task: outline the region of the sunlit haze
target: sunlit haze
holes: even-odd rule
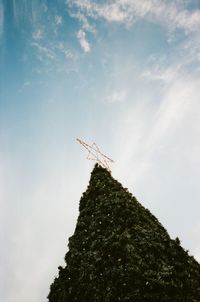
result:
[[[86,160],[87,152],[76,140],[77,137],[90,144],[96,142],[103,153],[115,161],[111,166],[113,177],[120,181],[137,199],[155,215],[168,231],[172,238],[179,237],[183,247],[198,260],[200,260],[200,51],[200,2],[196,0],[114,0],[107,1],[86,0],[0,0],[0,207],[1,240],[0,263],[0,296],[2,302],[37,302],[46,301],[50,285],[57,274],[57,267],[64,264],[64,256],[67,250],[68,238],[73,234],[78,214],[79,199],[86,188],[95,162]]]

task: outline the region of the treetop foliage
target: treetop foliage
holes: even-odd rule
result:
[[[172,240],[165,229],[158,220],[149,210],[144,208],[119,182],[115,180],[107,170],[96,164],[92,172],[88,187],[81,197],[79,208],[79,215],[74,234],[69,240],[69,250],[65,257],[66,267],[59,267],[59,274],[52,283],[48,297],[49,302],[115,302],[120,301],[143,302],[200,302],[200,264],[182,248],[179,239]]]

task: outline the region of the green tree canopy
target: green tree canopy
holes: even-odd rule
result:
[[[50,302],[107,302],[128,301],[137,302],[141,301],[158,302],[200,302],[200,264],[181,247],[179,239],[172,240],[160,222],[146,209],[117,181],[111,175],[107,170],[96,164],[92,172],[88,188],[81,198],[79,207],[80,211],[74,235],[69,238],[69,250],[65,257],[66,264],[65,268],[59,267],[59,274],[51,286],[48,298]]]

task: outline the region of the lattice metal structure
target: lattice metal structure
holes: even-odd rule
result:
[[[86,143],[80,139],[77,138],[77,141],[89,152],[86,158],[89,160],[93,160],[98,162],[98,164],[105,168],[110,172],[111,172],[109,165],[109,163],[113,163],[114,161],[102,153],[99,148],[95,142],[91,145],[90,145]]]

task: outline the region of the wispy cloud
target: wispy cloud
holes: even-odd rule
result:
[[[79,41],[81,46],[84,51],[84,52],[88,53],[86,52],[90,52],[91,48],[89,43],[86,38],[86,34],[83,30],[79,30],[77,34],[77,37]]]
[[[177,78],[179,74],[181,69],[181,65],[179,64],[176,65],[178,66],[173,66],[165,67],[160,65],[156,65],[151,69],[145,70],[142,74],[141,76],[148,79],[150,81],[160,81],[164,83],[164,84],[168,84]]]
[[[179,1],[175,3],[167,1],[155,0],[112,0],[111,2],[104,4],[99,4],[98,2],[89,0],[66,0],[72,12],[76,9],[87,17],[95,19],[101,18],[109,22],[118,22],[123,23],[129,26],[136,22],[137,20],[142,18],[150,21],[159,23],[167,26],[171,29],[179,28],[188,31],[194,31],[199,29],[200,25],[200,11],[195,11],[193,12],[189,11],[181,5],[178,5]]]
[[[75,57],[71,49],[67,47],[64,43],[65,42],[60,42],[56,45],[56,49],[57,49],[62,53],[64,54],[65,58],[67,58],[71,59],[75,58]]]
[[[21,21],[26,20],[28,20],[33,25],[37,25],[38,21],[43,13],[44,13],[48,11],[48,8],[45,0],[38,1],[30,0],[22,0],[18,1],[16,0],[12,0],[13,9],[13,13],[15,22],[19,27],[21,23]]]
[[[182,74],[186,74],[187,73],[191,74],[195,76],[199,75],[200,71],[200,42],[198,33],[192,33],[185,38],[181,43],[177,43],[173,50],[173,51],[162,57],[156,56],[150,56],[147,64],[147,69],[143,72],[142,76],[147,78],[151,81],[159,80],[166,84],[174,80]],[[150,68],[148,68],[149,64]]]
[[[36,48],[38,48],[36,49],[40,52],[38,53],[48,58],[49,59],[54,59],[55,57],[55,55],[53,51],[45,46],[40,45],[38,42],[33,42],[31,45]]]
[[[16,0],[13,0],[12,3],[13,7],[13,11],[14,19],[17,25],[20,25],[20,21],[24,19],[28,19],[32,21],[32,7],[31,2],[33,1],[21,0],[20,2]]]
[[[2,0],[0,0],[0,39],[3,33],[4,25],[4,9]]]
[[[33,33],[33,40],[41,40],[43,37],[43,31],[40,29],[39,29],[34,32]]]
[[[150,167],[154,157],[159,151],[162,146],[166,147],[166,146],[170,147],[170,141],[179,131],[179,137],[184,136],[185,138],[184,142],[188,140],[188,134],[187,127],[194,127],[200,130],[199,123],[197,123],[197,115],[194,113],[200,110],[198,88],[200,84],[199,78],[188,74],[181,74],[176,68],[174,71],[172,67],[153,77],[155,81],[163,81],[166,85],[163,89],[162,94],[155,108],[148,106],[148,99],[144,99],[138,104],[134,106],[123,115],[121,119],[121,124],[116,132],[118,140],[123,140],[117,143],[123,148],[119,148],[119,153],[116,157],[121,158],[122,165],[119,169],[129,170],[129,166],[135,166],[135,174],[137,178],[134,182],[140,180]],[[191,146],[185,146],[185,152],[191,153]],[[194,144],[200,148],[200,143],[194,140]],[[152,75],[148,78],[151,79]]]
[[[125,101],[126,97],[126,91],[124,90],[115,90],[111,92],[112,93],[107,96],[109,97],[106,97],[106,101],[112,103],[117,103],[121,102],[120,103]]]
[[[85,15],[86,14],[79,12],[81,11],[77,11],[77,12],[70,13],[71,17],[76,18],[82,25],[82,29],[88,32],[94,33],[96,32],[96,28],[94,24],[91,24],[88,19]]]
[[[3,200],[9,200],[1,209],[1,218],[0,223],[1,229],[5,226],[6,234],[6,240],[1,243],[1,256],[0,260],[1,266],[0,276],[3,277],[0,287],[1,296],[5,302],[24,301],[45,301],[49,291],[49,287],[57,271],[56,267],[62,264],[62,259],[66,249],[66,239],[72,234],[75,223],[78,208],[74,204],[73,200],[78,200],[81,192],[72,181],[70,189],[66,187],[65,183],[70,181],[66,177],[63,162],[63,154],[61,150],[61,156],[62,160],[58,160],[57,153],[55,157],[55,170],[51,164],[50,170],[44,172],[43,167],[40,172],[43,175],[41,183],[38,178],[37,186],[32,183],[32,190],[31,198],[24,208],[23,205],[23,190],[21,187],[16,195],[18,181],[21,175],[15,166],[14,160],[12,168],[10,163],[6,161],[4,156],[0,157],[0,182],[1,180],[1,175],[4,176],[2,180],[5,186],[0,187],[0,196],[3,187],[6,193]],[[56,217],[60,217],[60,213],[66,213],[59,220],[55,227],[50,234],[49,227]],[[58,174],[57,167],[58,162],[60,166],[58,181],[59,185],[57,186],[55,180]],[[15,207],[15,214],[11,220],[10,209]],[[9,177],[11,168],[13,172],[12,182]],[[54,202],[55,198],[58,202],[58,206],[55,209]],[[17,204],[20,204],[20,212],[19,217]],[[34,294],[28,298],[29,294],[33,289]],[[30,194],[29,190],[29,186],[26,186],[27,194]],[[29,273],[29,277],[24,283],[24,279]],[[51,255],[47,255],[49,250],[51,250]],[[66,205],[67,197],[70,201]],[[2,224],[6,219],[6,225]],[[68,222],[66,228],[66,218]],[[75,192],[76,197],[72,196]],[[7,289],[12,285],[10,290]],[[52,189],[49,189],[49,184]],[[71,209],[69,212],[68,207]],[[56,240],[58,244],[55,244]]]
[[[188,37],[186,41],[181,45],[182,47],[182,52],[186,55],[183,57],[185,57],[184,61],[188,64],[196,62],[200,63],[200,45],[199,32],[196,33]],[[199,70],[200,72],[200,69]]]

